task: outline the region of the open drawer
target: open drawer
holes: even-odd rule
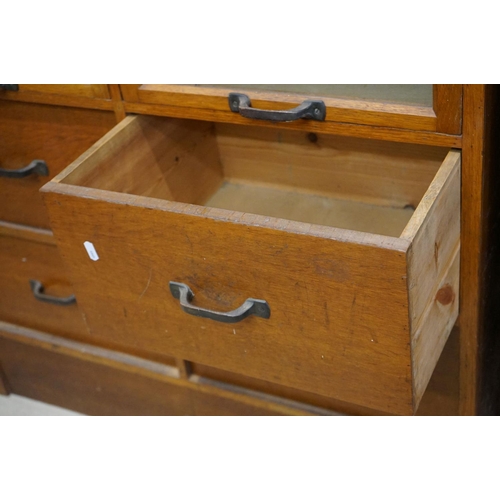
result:
[[[244,126],[140,116],[127,118],[42,189],[58,244],[92,334],[120,344],[177,357],[394,414],[414,414],[457,317],[459,302],[460,198],[460,153],[456,151]]]

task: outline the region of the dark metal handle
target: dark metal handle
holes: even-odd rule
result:
[[[13,91],[19,91],[19,85],[17,84],[0,84],[0,90]]]
[[[254,299],[248,299],[242,306],[235,310],[227,313],[221,313],[200,308],[192,305],[191,302],[194,298],[194,294],[188,286],[182,283],[170,282],[170,289],[174,298],[179,299],[182,310],[188,314],[198,317],[210,319],[219,322],[231,324],[237,323],[242,321],[248,317],[254,315],[265,319],[269,319],[271,314],[270,307],[266,301]]]
[[[43,284],[39,281],[35,280],[30,280],[30,286],[34,296],[37,300],[51,304],[64,306],[71,305],[76,303],[76,297],[73,295],[66,297],[62,298],[56,297],[51,296],[44,293],[44,288]]]
[[[326,117],[326,106],[323,101],[317,101],[309,100],[305,101],[300,105],[294,109],[282,111],[263,110],[252,108],[251,101],[247,94],[231,93],[229,96],[229,105],[232,112],[238,113],[242,116],[250,119],[265,120],[275,122],[289,122],[301,119],[307,119],[319,121],[325,121]]]
[[[42,160],[34,160],[27,166],[16,170],[2,169],[0,167],[0,177],[15,178],[23,178],[33,174],[37,174],[41,176],[48,176],[49,172],[47,164]]]

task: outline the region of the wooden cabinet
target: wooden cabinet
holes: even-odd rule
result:
[[[28,101],[39,95],[70,96],[89,93],[92,86],[28,86],[21,86],[13,91],[0,89],[0,321],[76,339],[88,339],[88,331],[81,313],[78,308],[71,282],[63,265],[50,228],[50,223],[39,190],[46,182],[59,173],[72,161],[84,152],[116,124],[116,118],[112,111],[65,105],[49,105]],[[22,96],[17,100],[10,96]]]
[[[213,407],[198,411],[191,405],[195,394],[224,406],[220,396],[239,399],[259,413],[272,412],[294,414],[415,414],[480,414],[485,396],[479,384],[483,369],[481,351],[488,333],[483,330],[487,274],[494,260],[487,246],[496,218],[488,208],[496,181],[495,152],[490,139],[498,89],[490,86],[435,85],[398,95],[383,88],[315,88],[312,93],[299,86],[209,85],[120,85],[121,95],[110,85],[113,107],[138,116],[127,117],[42,188],[53,230],[89,334],[81,340],[104,349],[83,364],[79,376],[103,363],[127,374],[131,365],[154,379],[159,372],[178,395],[169,400],[165,413],[211,414]],[[14,326],[23,322],[10,318],[0,329],[11,356],[26,345],[38,344],[30,354],[40,368],[48,363],[51,342],[69,358],[81,356],[79,343],[61,344],[61,334],[48,341],[44,334]],[[325,120],[267,121],[268,117],[320,98],[325,105]],[[247,94],[250,114],[231,111],[229,93]],[[0,360],[6,381],[19,374],[20,358],[6,363],[0,350]],[[13,384],[26,393],[33,376]],[[245,405],[231,407],[230,413],[252,413]],[[70,368],[61,356],[56,364]]]
[[[416,410],[458,314],[460,229],[460,152],[359,140],[350,142],[331,136],[317,136],[312,143],[298,133],[265,132],[252,128],[144,116],[128,118],[43,189],[58,244],[77,289],[80,303],[92,332],[111,341],[169,355],[391,413],[412,413]],[[183,306],[169,293],[168,282],[181,283],[195,292],[194,304],[205,312]],[[251,298],[267,303],[271,314],[227,315]],[[90,243],[96,255],[86,256]],[[196,320],[186,314],[186,310],[199,316]]]

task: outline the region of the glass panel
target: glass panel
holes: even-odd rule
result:
[[[426,106],[432,107],[433,103],[433,84],[406,85],[400,84],[388,85],[366,84],[196,84],[194,86],[220,88],[225,88],[229,91],[234,90],[244,91],[245,90],[282,92],[290,94],[301,94],[311,97],[331,97],[402,104]]]

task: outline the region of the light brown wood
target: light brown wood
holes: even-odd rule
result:
[[[49,169],[49,177],[35,175],[19,179],[0,177],[0,220],[48,229],[50,225],[41,199],[38,192],[39,188],[74,160],[115,125],[116,121],[112,113],[90,110],[10,102],[0,100],[0,168],[17,169],[27,166],[35,159],[45,160]]]
[[[60,338],[0,322],[0,359],[9,357],[8,366],[14,373],[16,393],[85,413],[100,415],[227,415],[282,414],[290,415],[319,414],[380,415],[373,410],[362,408],[258,380],[193,364],[193,374],[187,385],[177,379],[180,375],[175,368]],[[445,348],[419,409],[418,415],[458,415],[458,333],[456,329]]]
[[[113,106],[109,89],[107,84],[38,84],[34,85],[30,84],[19,84],[19,91],[4,91],[0,90],[0,100],[56,105],[65,106],[80,107],[92,109],[113,110]]]
[[[10,237],[18,238],[54,246],[56,245],[52,232],[48,230],[36,228],[0,221],[0,236],[12,236]]]
[[[414,241],[302,223],[139,196],[150,189],[132,181],[139,171],[148,178],[153,155],[159,171],[172,172],[177,157],[189,180],[190,190],[180,190],[182,201],[189,201],[196,177],[191,173],[204,167],[202,162],[190,171],[191,158],[204,158],[214,149],[204,144],[214,136],[207,125],[146,118],[126,119],[43,190],[51,214],[56,238],[68,265],[90,328],[96,335],[125,346],[138,345],[137,332],[141,330],[140,347],[149,353],[158,352],[229,371],[391,413],[413,414],[421,395],[414,402],[412,385],[421,383],[412,379],[410,341],[414,332],[408,323],[407,252],[413,243],[419,244],[419,235],[448,221],[455,202],[442,203],[443,198],[459,199],[458,185],[445,180],[455,172],[457,178],[459,153],[449,153],[416,214],[421,226]],[[168,281],[186,282],[195,292],[197,305],[219,311],[237,309],[248,297],[261,298],[271,303],[271,320],[252,317],[235,327],[186,316],[175,299],[169,298]],[[83,242],[92,241],[100,258],[96,263],[84,251]],[[124,179],[111,174],[115,164],[124,164],[129,170]],[[430,287],[438,286],[444,271],[437,274]],[[455,312],[449,307],[449,330],[453,325]],[[455,233],[450,234],[452,248],[456,244]],[[112,151],[117,151],[120,161],[116,162]],[[134,187],[133,195],[121,193]],[[434,259],[435,246],[428,257]],[[165,186],[172,192],[168,179]]]
[[[459,331],[456,327],[452,332],[444,348],[418,409],[417,416],[458,416],[459,396]],[[352,416],[381,416],[386,415],[372,409],[364,408],[340,401],[323,397],[313,393],[308,393],[287,387],[233,373],[227,372],[199,364],[191,364],[193,374],[203,379],[217,380],[234,386],[238,386],[315,406],[339,413]]]
[[[278,185],[317,194],[332,195],[336,198],[352,200],[400,208],[410,205],[416,207],[424,195],[447,153],[448,149],[397,144],[378,141],[357,139],[293,131],[218,124],[216,128],[218,148],[226,179],[232,181],[249,181],[260,184]]]
[[[430,297],[428,310],[424,313],[422,318],[417,326],[412,326],[414,333],[412,340],[413,364],[412,362],[413,377],[415,382],[414,391],[417,406],[423,397],[428,384],[459,313],[459,299],[460,253],[457,249],[450,264],[446,267],[443,275],[434,288]]]
[[[257,185],[246,182],[227,182],[204,204],[207,206],[245,213],[249,213],[301,222],[398,237],[409,221],[413,212],[411,208],[383,206],[320,195],[265,185]]]
[[[452,85],[434,85],[434,108],[437,118],[436,131],[448,134],[461,134],[462,130],[462,113],[463,85],[454,84]]]
[[[263,121],[259,123],[259,127],[268,128],[277,128],[285,130],[300,130],[304,132],[310,132],[350,137],[362,138],[414,144],[440,146],[451,148],[461,148],[463,138],[459,135],[454,135],[431,132],[397,129],[379,126],[332,122],[313,122],[305,120],[282,124],[277,124]],[[187,119],[201,120],[220,123],[229,123],[249,126],[248,120],[237,114],[211,110],[132,102],[125,101],[124,106],[127,113],[139,114]]]
[[[447,157],[401,237],[412,242],[408,257],[408,270],[410,305],[410,317],[412,336],[412,365],[414,384],[415,405],[418,406],[451,330],[457,319],[459,310],[459,276],[460,220],[461,152],[453,151]]]
[[[407,303],[405,249],[397,247],[399,240],[386,238],[387,249],[340,241],[348,235],[331,229],[320,239],[307,234],[308,225],[295,224],[296,232],[262,227],[265,218],[242,217],[238,223],[217,221],[207,211],[202,217],[165,211],[167,202],[159,201],[153,210],[98,201],[95,192],[90,195],[93,200],[47,194],[46,200],[51,209],[54,232],[75,284],[81,307],[94,334],[123,345],[137,344],[137,332],[141,331],[140,346],[148,352],[160,352],[233,371],[376,408],[382,407],[392,413],[411,413],[408,314]],[[168,281],[184,282],[194,289],[198,305],[215,310],[233,310],[250,297],[268,300],[274,313],[270,321],[251,318],[235,328],[186,316],[168,290]],[[83,241],[92,241],[100,257],[99,262],[91,262],[83,247]],[[382,312],[388,303],[393,304],[390,321]],[[384,374],[380,374],[380,363],[386,364],[388,352],[392,353]],[[66,207],[63,215],[54,208],[58,200]],[[309,299],[318,295],[326,298],[321,301]],[[118,246],[109,241],[110,234]]]
[[[238,92],[243,92],[251,96],[253,106],[262,109],[288,109],[300,103],[306,98],[320,97],[327,106],[327,121],[380,126],[413,130],[436,131],[442,133],[461,134],[461,115],[462,85],[434,85],[433,94],[434,105],[421,103],[412,105],[401,103],[391,102],[391,98],[376,100],[351,97],[336,98],[332,95],[321,95],[320,87],[329,87],[319,85],[312,95],[293,93],[297,86],[290,85],[274,86],[283,90],[287,88],[292,90],[275,92],[263,86],[253,85],[251,89],[241,90],[244,85],[228,86],[224,85],[121,85],[124,100],[131,103],[159,105],[215,111],[222,111],[228,114],[228,96],[232,88]],[[349,94],[349,88],[358,86],[343,85],[344,90]],[[314,85],[306,86],[315,89]]]
[[[327,107],[327,113],[326,122],[330,121],[428,131],[436,131],[436,118],[433,108],[428,106],[409,105],[351,99],[343,99],[331,97],[321,97]],[[234,114],[229,109],[228,100],[229,90],[210,87],[199,87],[191,85],[141,85],[137,91],[129,95],[137,96],[140,103],[222,111],[229,115]],[[249,92],[253,107],[261,109],[285,110],[290,109],[303,102],[306,98],[298,94],[253,90]]]
[[[58,337],[0,322],[0,359],[11,384],[12,392],[91,415],[274,415],[333,415],[331,411],[245,389],[201,379],[184,380],[180,378],[176,368],[64,339]]]
[[[87,330],[77,305],[59,306],[41,302],[35,299],[31,290],[29,281],[33,279],[43,282],[48,294],[58,297],[65,297],[74,294],[73,289],[65,273],[56,247],[32,241],[0,235],[0,320],[59,334],[65,336],[70,335],[86,335]]]
[[[126,118],[126,113],[124,108],[122,96],[120,90],[120,86],[117,84],[110,84],[109,87],[110,96],[111,96],[115,113],[116,119],[118,123]]]
[[[140,84],[120,84],[120,89],[123,100],[127,102],[139,102],[139,98],[138,91]]]
[[[399,236],[437,171],[447,151],[441,148],[405,146],[324,136],[233,126],[219,126],[215,129],[207,123],[138,117],[130,118],[96,146],[85,158],[92,158],[84,167],[67,175],[64,181],[77,185],[227,209],[363,231]],[[229,184],[222,184],[223,175]]]
[[[19,93],[29,92],[34,93],[45,93],[63,95],[73,95],[83,97],[105,99],[109,99],[110,97],[108,85],[104,84],[24,84],[19,84]]]
[[[210,193],[222,183],[222,174],[212,127],[204,122],[168,121],[139,117],[125,119],[104,141],[100,141],[91,151],[98,153],[94,156],[87,153],[86,157],[92,156],[91,164],[99,165],[99,169],[81,169],[67,177],[67,182],[89,187],[94,187],[155,198],[192,203],[203,203]],[[102,148],[102,143],[106,143],[106,148]]]

